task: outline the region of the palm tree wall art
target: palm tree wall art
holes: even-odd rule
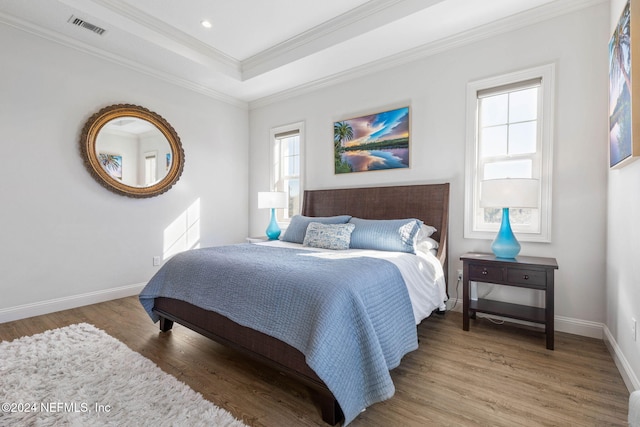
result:
[[[103,168],[113,177],[119,180],[122,180],[122,156],[120,155],[109,154],[103,153],[99,153],[98,156],[99,161]]]
[[[633,111],[632,104],[638,110],[640,103],[639,95],[634,95],[633,80],[640,81],[640,78],[634,78],[640,71],[633,68],[633,58],[640,58],[640,42],[633,43],[634,30],[638,28],[637,19],[638,11],[637,6],[638,0],[629,0],[624,7],[609,44],[609,73],[610,77],[609,88],[609,138],[610,168],[624,167],[629,161],[636,159],[640,154],[640,113]]]
[[[404,107],[393,110],[334,122],[334,158],[336,174],[377,170],[404,168],[409,168],[409,107]]]

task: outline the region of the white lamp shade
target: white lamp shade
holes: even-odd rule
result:
[[[285,192],[258,192],[258,208],[287,208],[287,196]]]
[[[539,181],[536,179],[514,178],[508,178],[504,179],[498,179],[486,180],[481,182],[480,203],[480,207],[485,208],[537,208],[539,200]]]

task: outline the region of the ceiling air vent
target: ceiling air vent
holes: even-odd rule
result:
[[[85,21],[72,15],[69,19],[68,22],[72,24],[89,30],[99,35],[103,35],[106,31],[106,30],[100,27]]]

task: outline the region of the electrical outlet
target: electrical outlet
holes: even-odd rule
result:
[[[463,270],[459,269],[461,270],[457,270],[458,278],[459,281],[462,281],[463,279]]]
[[[159,256],[154,256],[153,259],[153,266],[160,266],[161,262],[161,257]]]
[[[637,325],[636,320],[635,318],[631,318],[631,322],[632,336],[634,341],[636,341],[637,333]]]

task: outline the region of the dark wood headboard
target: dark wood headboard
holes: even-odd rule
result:
[[[365,219],[393,219],[416,218],[438,229],[432,237],[440,243],[437,256],[443,266],[446,279],[448,275],[447,248],[447,242],[449,211],[449,183],[437,184],[413,185],[317,190],[308,190],[304,192],[302,215],[315,217],[340,215],[345,214]]]

